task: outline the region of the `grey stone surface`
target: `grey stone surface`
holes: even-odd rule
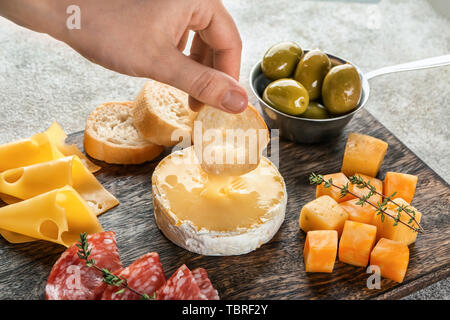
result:
[[[274,1],[252,0],[241,1],[225,0],[225,5],[230,11],[239,27],[244,44],[242,64],[241,83],[247,87],[249,70],[261,57],[270,45],[283,40],[294,40],[305,48],[320,48],[346,58],[361,67],[365,72],[386,66],[450,53],[450,22],[445,14],[437,13],[426,0],[410,0],[382,1],[378,3],[347,3],[336,1],[304,1],[282,0]],[[105,101],[133,99],[145,80],[124,76],[90,63],[65,45],[45,35],[30,32],[0,17],[0,143],[26,137],[45,129],[56,119],[68,133],[82,130],[88,115],[95,106]],[[367,106],[368,110],[413,151],[448,182],[450,178],[449,164],[450,154],[449,142],[450,66],[440,68],[389,75],[371,80],[371,96]],[[407,299],[450,299],[450,279],[446,279],[408,296]]]

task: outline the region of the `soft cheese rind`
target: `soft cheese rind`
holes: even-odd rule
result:
[[[251,252],[270,240],[276,234],[284,219],[287,200],[287,194],[284,181],[275,166],[266,158],[262,158],[261,165],[266,172],[273,173],[273,178],[279,181],[279,190],[275,193],[278,197],[271,199],[266,199],[270,204],[264,208],[264,214],[258,218],[260,222],[231,230],[227,228],[219,229],[200,227],[188,219],[182,219],[174,212],[162,185],[161,178],[161,168],[178,157],[190,157],[195,158],[192,147],[173,153],[161,161],[155,170],[152,179],[153,204],[156,223],[166,237],[179,246],[196,253],[204,255],[238,255]],[[196,171],[200,164],[183,166],[184,170]],[[188,200],[190,193],[179,195]],[[258,188],[258,182],[252,188]],[[256,172],[254,178],[259,179]],[[237,205],[236,210],[241,209]],[[260,186],[261,190],[265,187]]]

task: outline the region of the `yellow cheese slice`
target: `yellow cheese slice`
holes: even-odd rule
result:
[[[46,134],[42,133],[38,133],[30,138],[17,141],[1,145],[0,146],[0,172],[11,169],[30,165],[38,163],[52,160],[63,157],[63,156],[56,148]]]
[[[71,156],[23,167],[8,170],[0,173],[0,197],[8,204],[15,203],[21,200],[28,199],[49,191],[69,185],[73,187],[90,206],[94,213],[98,215],[106,211],[115,206],[119,203],[117,199],[102,186],[95,177],[83,164],[77,156]]]
[[[55,121],[45,132],[45,133],[63,156],[68,156],[75,155],[79,157],[83,163],[89,170],[91,172],[96,172],[102,168],[96,165],[92,162],[74,145],[69,145],[65,143],[67,136],[59,124]]]
[[[89,206],[72,187],[68,186],[36,196],[33,198],[0,208],[0,228],[9,231],[7,236],[12,236],[16,233],[31,238],[45,240],[61,244],[67,247],[73,244],[78,240],[80,233],[85,232],[89,234],[103,231],[103,229],[94,213]]]
[[[0,235],[9,242],[12,243],[23,243],[36,241],[39,240],[31,237],[29,237],[15,232],[7,231],[9,230],[0,229]]]

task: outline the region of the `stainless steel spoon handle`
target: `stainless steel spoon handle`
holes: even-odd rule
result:
[[[442,55],[444,56],[439,56],[411,62],[382,68],[366,73],[366,78],[369,79],[382,75],[392,73],[406,71],[443,66],[450,64],[450,55]]]

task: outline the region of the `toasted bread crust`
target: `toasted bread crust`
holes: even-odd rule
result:
[[[132,113],[133,117],[133,124],[142,136],[147,140],[155,144],[166,146],[174,146],[179,142],[182,136],[191,136],[193,122],[196,117],[196,113],[190,110],[188,105],[187,94],[177,89],[155,81],[150,81],[143,87],[133,102],[134,108]],[[171,123],[165,119],[164,115],[153,108],[151,98],[147,96],[148,92],[147,92],[150,86],[167,90],[179,97],[184,101],[179,107],[188,112],[189,121],[187,125],[180,120],[176,123]],[[176,130],[180,135],[180,137],[173,137],[176,139],[172,139],[172,135]]]
[[[201,165],[204,171],[210,174],[236,176],[244,174],[255,169],[258,165],[263,151],[266,147],[270,139],[268,128],[264,120],[256,108],[250,104],[249,104],[246,110],[240,114],[232,115],[231,118],[225,121],[236,121],[236,123],[228,123],[225,125],[225,129],[239,129],[246,130],[251,129],[262,130],[266,130],[266,135],[260,141],[260,137],[258,135],[258,151],[256,163],[245,162],[241,164],[236,161],[232,164],[222,163],[224,164],[213,163],[209,163],[206,161],[201,161]],[[209,107],[204,108],[199,112],[196,120],[203,122],[203,130],[214,128],[220,128],[224,123],[216,123],[224,121],[221,115],[223,111]],[[196,148],[196,152],[203,151],[207,145],[202,139],[203,144],[201,148],[197,148],[196,142],[194,140],[194,145]],[[239,121],[237,117],[240,117]]]
[[[133,107],[132,102],[108,102],[97,107],[90,115],[87,121],[84,136],[84,150],[93,158],[113,164],[140,164],[154,159],[163,151],[163,147],[149,142],[138,145],[134,145],[116,144],[96,136],[91,127],[93,121],[94,123],[98,110],[101,108],[119,104],[130,109]]]

